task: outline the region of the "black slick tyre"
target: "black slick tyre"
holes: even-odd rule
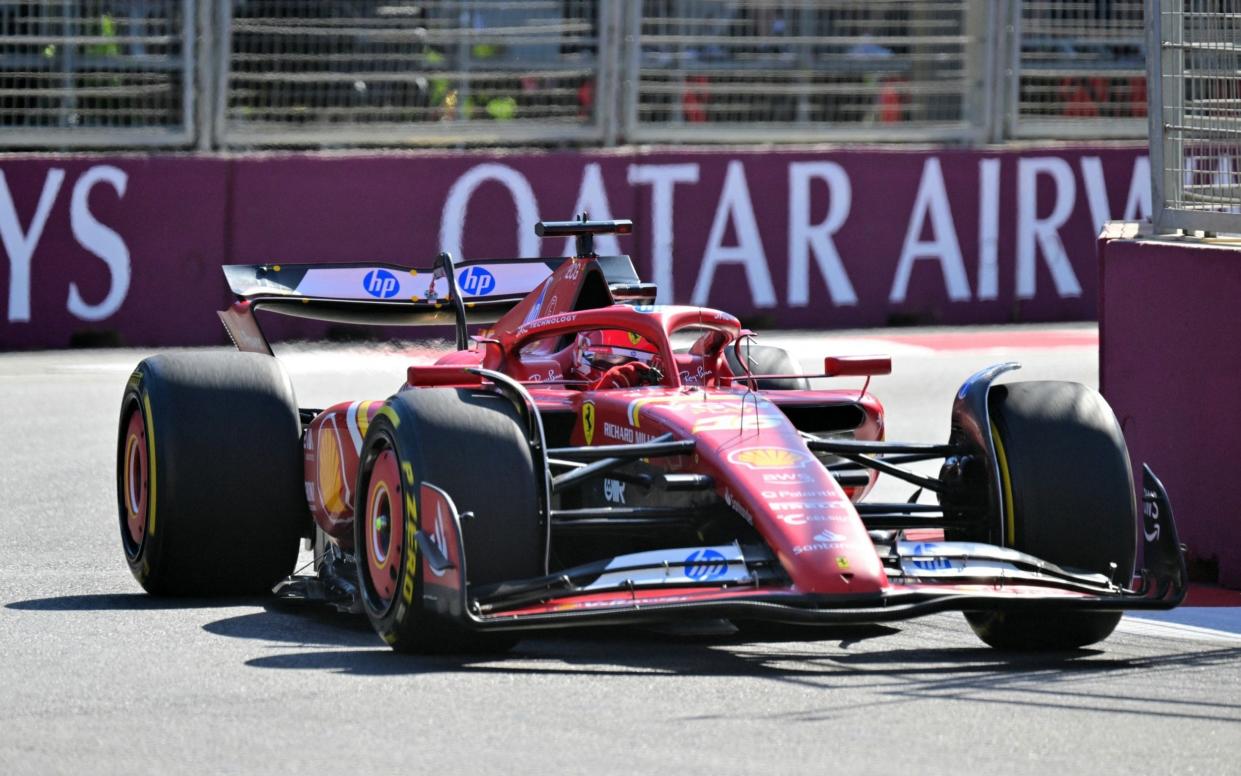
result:
[[[771,346],[742,344],[741,352],[749,361],[749,373],[757,375],[766,374],[801,374],[801,369],[789,353],[782,348]],[[761,390],[809,390],[809,382],[805,377],[789,378],[760,379],[756,381],[756,387]],[[744,377],[746,371],[743,367],[734,347],[730,345],[724,351],[729,367],[736,377]]]
[[[359,505],[354,523],[359,583],[364,608],[377,633],[396,651],[411,653],[486,652],[505,650],[517,641],[507,634],[478,634],[424,607],[423,557],[420,548],[421,484],[430,483],[447,493],[460,513],[474,513],[461,527],[469,586],[540,576],[544,573],[545,529],[539,523],[540,490],[545,473],[541,464],[536,468],[518,414],[509,400],[485,391],[448,388],[424,388],[405,391],[391,398],[371,423],[363,445],[357,490]]]
[[[178,596],[212,596],[262,594],[294,570],[300,537],[309,520],[303,485],[300,419],[290,380],[278,360],[266,355],[229,352],[159,355],[143,360],[129,379],[122,402],[117,457],[117,487],[122,545],[130,570],[149,594]]]
[[[1135,495],[1129,458],[1121,429],[1108,403],[1095,391],[1080,384],[1063,382],[1022,382],[993,387],[990,396],[990,412],[999,463],[1001,492],[1008,513],[1002,543],[1070,570],[1101,573],[1125,585],[1132,577],[1136,547]],[[966,613],[967,620],[980,638],[993,647],[1009,650],[1049,650],[1081,648],[1109,637],[1122,613],[1033,609]]]

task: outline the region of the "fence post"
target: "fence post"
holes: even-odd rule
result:
[[[603,3],[599,10],[600,14],[597,45],[596,96],[594,121],[601,123],[603,145],[608,148],[617,145],[623,119],[622,90],[620,86],[623,70],[623,48],[625,31],[624,10],[620,3]]]
[[[1163,224],[1165,204],[1165,126],[1163,116],[1163,91],[1162,0],[1146,0],[1147,65],[1147,89],[1149,136],[1149,156],[1151,183],[1151,216],[1154,232],[1158,234],[1164,232]]]
[[[1020,117],[1020,109],[1022,69],[1021,62],[1022,36],[1022,16],[1020,0],[1006,0],[1003,4],[1005,17],[1003,21],[1005,42],[1001,62],[1004,69],[1003,114],[1002,127],[997,141],[1015,137]]]
[[[621,139],[627,143],[633,143],[638,127],[638,112],[641,60],[640,56],[641,42],[641,2],[630,2],[622,4],[623,14],[621,39],[618,43],[621,49],[618,59],[622,64],[620,79],[620,95]]]
[[[1176,6],[1169,0],[1162,0],[1160,11],[1160,57],[1161,97],[1160,115],[1164,125],[1162,166],[1163,170],[1162,201],[1165,212],[1170,197],[1176,207],[1185,207],[1184,175],[1187,168],[1185,153],[1185,139],[1187,122],[1185,99],[1185,20],[1183,3]],[[1171,22],[1171,30],[1164,26],[1164,20]],[[1171,74],[1173,78],[1165,80],[1165,74]],[[1169,164],[1169,149],[1172,157]]]
[[[215,69],[213,84],[213,108],[211,112],[214,139],[219,147],[228,145],[227,103],[230,87],[230,76],[232,45],[232,26],[233,10],[231,0],[223,2],[215,3],[208,2],[203,4],[217,9],[214,19],[214,53],[213,62]]]
[[[200,151],[211,151],[215,146],[214,119],[215,103],[214,99],[216,51],[214,44],[215,37],[214,22],[211,12],[212,2],[201,0],[185,0],[185,22],[192,25],[196,34],[190,38],[188,50],[194,57],[194,66],[188,75],[194,84],[196,93],[192,99],[194,142],[195,148]]]
[[[971,86],[964,98],[969,101],[968,108],[963,112],[966,119],[976,130],[974,142],[997,142],[998,131],[995,114],[1003,103],[997,99],[1000,92],[996,85],[1005,81],[998,69],[998,64],[1001,60],[1000,52],[1002,48],[1004,11],[1002,5],[984,0],[972,0],[965,10],[967,34],[976,41],[966,56],[968,82]]]

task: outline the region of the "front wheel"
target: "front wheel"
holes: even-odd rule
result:
[[[1000,477],[1000,491],[1005,507],[1004,544],[1069,569],[1105,574],[1118,583],[1128,584],[1134,568],[1136,545],[1135,495],[1129,456],[1119,424],[1103,396],[1083,385],[1065,382],[1021,382],[992,387],[988,402]],[[1119,623],[1121,612],[1030,610],[966,612],[966,618],[978,636],[989,645],[1000,649],[1074,649],[1106,639]]]
[[[360,505],[354,521],[358,571],[364,609],[377,632],[394,649],[401,652],[492,652],[510,648],[517,639],[503,634],[477,634],[430,610],[424,601],[424,564],[421,543],[438,532],[434,521],[443,517],[424,513],[420,495],[423,482],[433,484],[448,494],[461,514],[474,513],[461,527],[469,586],[540,576],[544,573],[545,529],[540,523],[539,492],[546,471],[541,463],[536,467],[517,412],[508,400],[492,393],[450,388],[424,388],[405,391],[391,398],[368,428],[360,461],[358,487]]]

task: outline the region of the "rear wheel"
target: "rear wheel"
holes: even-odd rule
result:
[[[420,494],[422,482],[434,484],[449,495],[460,513],[471,512],[475,515],[462,523],[463,545],[470,586],[538,576],[544,573],[544,533],[539,521],[539,492],[544,474],[542,466],[536,470],[518,413],[508,399],[478,390],[425,388],[406,391],[392,397],[368,429],[360,464],[358,490],[360,506],[355,521],[355,544],[363,605],[374,628],[387,643],[400,652],[460,652],[495,651],[510,648],[517,639],[502,634],[476,634],[424,608],[420,520],[423,516]]]
[[[294,569],[300,536],[309,519],[303,488],[299,414],[290,381],[279,362],[269,356],[240,353],[162,354],[142,361],[129,380],[122,403],[117,454],[117,487],[122,545],[130,570],[149,593],[163,595],[208,596],[264,593]]]
[[[1110,407],[1098,393],[1080,384],[1061,382],[1023,382],[992,387],[990,409],[1007,520],[1003,544],[1069,569],[1102,573],[1126,585],[1131,578],[1135,560],[1136,518],[1132,472],[1121,429]],[[970,612],[965,616],[979,637],[993,647],[1004,649],[1072,649],[1101,641],[1111,634],[1121,617],[1120,612],[1094,612],[1029,610]]]

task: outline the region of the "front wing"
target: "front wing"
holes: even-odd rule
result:
[[[734,545],[682,548],[623,556],[543,577],[474,589],[466,585],[467,569],[459,515],[449,496],[431,483],[422,486],[424,515],[437,515],[419,534],[423,555],[424,607],[479,631],[547,629],[581,626],[664,622],[694,618],[746,619],[801,624],[848,624],[890,622],[947,610],[1084,610],[1171,609],[1185,598],[1188,574],[1166,491],[1148,467],[1144,467],[1142,570],[1136,580],[1111,580],[1100,574],[1082,574],[1013,550],[974,543],[951,542],[893,543],[885,560],[891,585],[880,594],[808,595],[788,587],[766,548]]]

